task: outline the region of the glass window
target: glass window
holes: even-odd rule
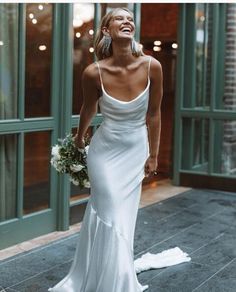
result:
[[[194,107],[210,107],[211,85],[211,68],[212,50],[211,46],[212,38],[212,6],[202,3],[197,3],[196,6],[196,45],[195,49],[196,63],[195,71],[196,77],[195,82],[195,94]]]
[[[214,172],[224,174],[231,176],[236,176],[236,120],[216,120],[214,123],[214,143],[215,147],[214,150]]]
[[[94,13],[95,9],[93,3],[87,3],[79,4],[75,3],[73,7],[73,17],[74,39],[74,56],[73,79],[73,107],[72,111],[74,115],[79,114],[82,104],[83,100],[82,89],[82,74],[84,70],[88,65],[94,61],[94,49],[93,45],[94,37]]]
[[[50,106],[51,100],[50,96],[51,82],[51,54],[52,32],[52,4],[26,4],[26,58],[25,93],[25,117],[41,117],[50,116]]]
[[[222,109],[233,111],[236,111],[236,16],[235,18],[236,12],[236,3],[227,4],[226,14],[225,35],[225,47],[224,74],[224,87],[223,94],[219,97],[219,101],[217,104],[217,108]]]
[[[7,135],[0,135],[0,203],[1,201],[0,208],[0,222],[3,221],[17,217],[16,216],[17,180],[17,135],[13,134]]]
[[[18,100],[17,94],[18,84],[18,43],[18,4],[1,3],[0,6],[0,64],[1,62],[0,71],[0,119],[10,119],[17,118],[18,114],[17,108]]]
[[[24,154],[24,214],[35,212],[49,207],[50,187],[49,175],[50,165],[50,155],[51,157],[50,148],[51,142],[50,144],[51,133],[47,131],[40,132],[26,133],[24,145],[25,145]]]
[[[197,172],[201,172],[208,173],[208,159],[209,137],[209,121],[205,119],[191,118],[183,118],[183,139],[182,144],[183,148],[182,153],[182,170],[193,170]]]

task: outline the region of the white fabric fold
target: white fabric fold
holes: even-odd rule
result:
[[[136,273],[139,273],[148,270],[161,268],[176,265],[185,262],[189,262],[191,259],[188,254],[182,251],[179,247],[175,247],[175,248],[168,249],[156,254],[153,254],[148,252],[143,255],[139,258],[134,261],[135,269]]]

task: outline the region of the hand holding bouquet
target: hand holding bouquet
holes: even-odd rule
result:
[[[79,186],[82,188],[89,188],[90,186],[88,175],[87,166],[87,157],[89,145],[89,141],[88,136],[85,140],[85,148],[79,148],[76,146],[75,139],[72,134],[68,134],[64,139],[58,139],[59,143],[53,146],[51,152],[52,156],[51,161],[51,165],[60,173],[68,173],[71,181],[75,185]]]

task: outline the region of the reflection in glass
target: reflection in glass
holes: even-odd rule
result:
[[[6,220],[16,217],[16,208],[17,186],[17,135],[13,134],[9,135],[0,135],[0,203],[1,201],[0,208],[0,222]]]
[[[212,32],[212,6],[204,3],[197,3],[196,6],[196,84],[195,91],[196,89],[196,94],[195,107],[208,107],[210,103],[210,99],[211,69],[211,60],[212,50],[211,46]]]
[[[214,134],[215,133],[214,139],[215,137],[214,162],[214,172],[219,173],[226,174],[232,176],[236,176],[236,120],[216,120],[215,124]]]
[[[10,119],[17,118],[18,113],[17,111],[17,107],[18,99],[17,101],[18,75],[18,11],[18,4],[1,3],[0,6],[0,71],[0,119]]]
[[[51,64],[51,53],[52,31],[52,4],[46,4],[44,3],[40,5],[38,3],[34,4],[26,4],[26,65],[25,88],[25,115],[27,118],[32,117],[41,117],[50,116],[50,98],[51,74],[50,70]]]
[[[236,28],[236,16],[235,18],[236,10],[236,3],[228,3],[226,13],[226,32],[225,30],[226,36],[225,58],[224,67],[225,65],[224,72],[224,88],[223,95],[217,108],[236,111],[236,38],[235,34]]]
[[[50,132],[41,132],[25,133],[24,165],[24,214],[35,212],[49,207],[50,185],[49,179],[50,161]]]
[[[196,119],[198,118],[194,119],[194,141],[193,146],[194,144],[193,161],[193,167],[198,168],[200,165],[201,170],[203,170],[203,165],[207,163],[208,161],[209,133],[209,124],[208,120],[202,119]]]
[[[73,114],[79,114],[82,104],[83,100],[82,93],[82,73],[87,66],[94,61],[94,50],[93,46],[94,36],[94,3],[84,3],[79,4],[75,3],[73,6],[74,10],[73,22],[74,32],[74,54],[73,89]]]
[[[182,169],[187,170],[193,170],[196,172],[201,172],[208,173],[208,160],[209,138],[209,121],[205,119],[189,118],[183,118],[183,139],[182,144],[183,148],[182,153]]]

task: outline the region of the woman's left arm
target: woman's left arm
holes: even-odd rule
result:
[[[163,80],[162,67],[159,61],[153,58],[152,58],[151,62],[150,71],[150,79],[151,83],[150,90],[149,103],[146,118],[146,122],[148,130],[149,146],[150,151],[150,155],[147,160],[145,164],[145,175],[148,176],[152,173],[156,171],[158,163],[158,157],[160,141],[161,125],[161,104],[163,92]]]

